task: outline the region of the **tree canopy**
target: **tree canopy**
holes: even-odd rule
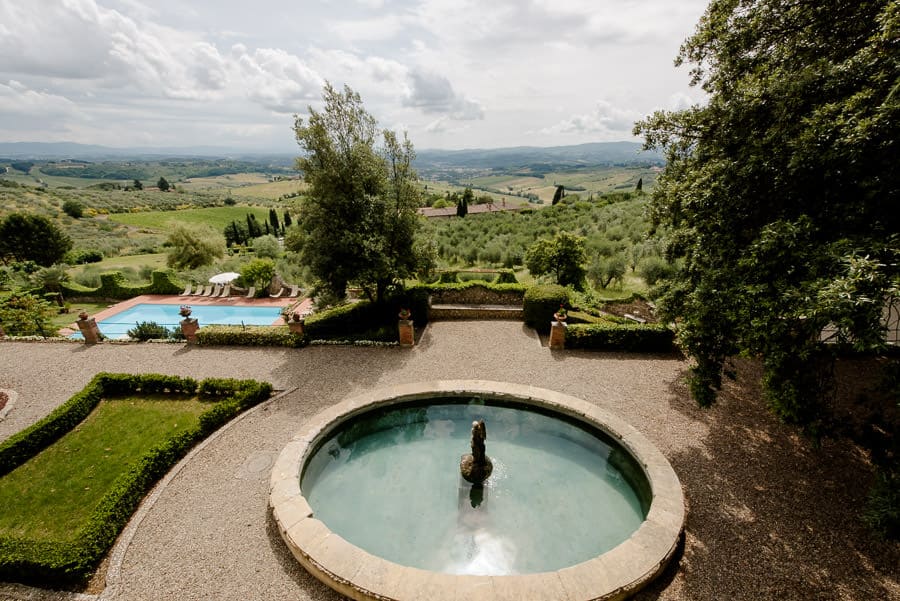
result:
[[[774,410],[785,419],[815,428],[823,413],[823,372],[814,366],[828,359],[818,342],[823,326],[835,324],[839,339],[862,349],[879,347],[884,337],[880,320],[885,302],[898,296],[900,170],[896,166],[900,125],[900,6],[895,0],[801,2],[782,0],[712,0],[693,35],[683,44],[675,64],[692,63],[692,82],[708,93],[708,103],[677,112],[657,112],[635,126],[648,148],[664,148],[668,163],[653,192],[651,210],[653,222],[672,228],[670,255],[685,259],[676,277],[662,289],[661,308],[667,318],[678,321],[680,340],[695,362],[690,389],[700,403],[712,402],[720,385],[724,360],[741,350],[763,357],[766,389]]]
[[[536,241],[527,251],[525,257],[525,264],[531,274],[536,276],[551,275],[556,283],[563,286],[573,286],[581,290],[586,273],[584,265],[586,258],[585,238],[566,232],[560,232],[553,239],[543,238]]]
[[[0,259],[5,263],[12,261],[33,261],[39,265],[47,267],[62,262],[65,255],[73,246],[71,239],[49,219],[40,215],[21,213],[13,213],[0,220]]]
[[[218,258],[224,257],[225,249],[225,239],[209,226],[205,225],[188,226],[176,223],[167,238],[167,242],[170,247],[167,257],[167,266],[179,269],[194,269],[211,264]]]
[[[414,239],[418,224],[417,210],[419,193],[414,184],[417,177],[411,165],[414,154],[412,143],[404,135],[402,139],[389,129],[378,133],[376,121],[365,109],[359,95],[347,86],[341,93],[327,83],[323,91],[324,107],[321,112],[310,108],[308,120],[295,118],[295,135],[304,154],[296,161],[309,187],[297,223],[304,235],[293,238],[301,247],[302,257],[322,287],[339,298],[344,297],[348,283],[353,282],[361,286],[372,299],[380,300],[391,285],[414,273],[417,263]],[[380,137],[383,145],[376,149],[376,141]]]

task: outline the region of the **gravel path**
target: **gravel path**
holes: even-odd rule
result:
[[[239,420],[199,450],[168,483],[136,528],[115,583],[100,596],[105,600],[203,599],[332,600],[340,598],[301,570],[272,528],[266,509],[269,468],[278,452],[309,417],[344,398],[374,387],[434,379],[481,379],[516,382],[558,390],[611,409],[632,423],[668,457],[683,483],[689,508],[684,549],[680,561],[637,598],[645,600],[880,599],[900,599],[900,545],[873,541],[857,520],[872,473],[860,451],[843,442],[829,442],[816,451],[792,429],[780,424],[762,407],[752,364],[741,365],[742,379],[729,385],[716,407],[701,411],[690,401],[682,382],[687,365],[678,358],[577,352],[552,353],[518,322],[436,322],[427,329],[414,349],[384,348],[316,347],[294,350],[184,347],[180,345],[96,345],[0,343],[0,386],[20,393],[15,408],[0,425],[0,440],[35,421],[78,390],[98,371],[159,372],[197,377],[220,376],[266,379],[280,389],[297,388]],[[22,598],[0,587],[0,598]]]

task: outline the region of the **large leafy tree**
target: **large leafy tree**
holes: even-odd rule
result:
[[[525,264],[531,274],[537,276],[550,275],[557,284],[564,286],[575,286],[578,290],[582,288],[586,272],[584,265],[587,259],[585,238],[566,232],[560,232],[553,238],[540,238],[527,251],[525,257]]]
[[[342,299],[350,282],[360,285],[371,299],[380,301],[390,286],[414,273],[418,259],[413,244],[418,222],[416,211],[419,193],[415,186],[416,176],[411,164],[414,154],[412,144],[405,136],[401,139],[392,131],[378,132],[375,118],[366,111],[359,95],[347,86],[341,93],[327,83],[323,91],[324,108],[321,112],[310,108],[308,121],[297,117],[295,123],[296,138],[303,152],[297,163],[309,187],[297,221],[303,236],[295,236],[304,260],[323,288]],[[380,148],[375,146],[379,136],[383,142]]]
[[[720,386],[725,358],[742,350],[763,357],[766,389],[773,407],[784,419],[816,428],[829,390],[827,375],[828,356],[818,342],[823,326],[835,324],[838,338],[861,348],[876,348],[884,338],[880,319],[885,303],[898,296],[900,170],[896,163],[900,140],[900,6],[895,0],[712,0],[695,33],[682,47],[675,64],[692,63],[692,82],[708,93],[708,103],[678,112],[657,112],[635,126],[635,133],[644,135],[647,147],[665,148],[668,163],[654,190],[651,209],[653,220],[672,229],[671,255],[684,257],[683,268],[663,291],[662,311],[679,324],[680,339],[695,362],[690,389],[700,403],[712,403]]]
[[[0,220],[0,258],[4,263],[28,261],[33,261],[39,265],[47,267],[62,262],[65,255],[72,247],[72,240],[50,220],[40,215],[21,213],[13,213]]]
[[[167,243],[170,247],[167,256],[167,266],[179,269],[193,269],[212,264],[215,260],[224,256],[225,250],[225,239],[211,227],[203,224],[191,226],[176,223],[167,237]]]

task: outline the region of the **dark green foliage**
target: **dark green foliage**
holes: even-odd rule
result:
[[[250,239],[249,232],[245,223],[241,222],[233,221],[224,229],[224,235],[226,242],[226,246],[230,247],[234,245],[246,245]]]
[[[256,218],[255,214],[249,212],[246,217],[247,226],[247,230],[249,238],[254,238],[263,235],[263,231]]]
[[[0,536],[0,580],[46,585],[66,585],[84,582],[91,574],[123,528],[146,493],[193,446],[243,410],[269,398],[273,389],[267,382],[219,380],[207,387],[224,397],[200,416],[200,427],[171,438],[165,443],[150,450],[132,470],[116,481],[113,487],[94,510],[86,526],[74,535],[71,542],[21,540],[13,537]],[[57,440],[84,420],[101,399],[140,391],[149,394],[168,392],[194,394],[199,385],[194,379],[152,374],[138,375],[100,373],[81,391],[40,421],[0,443],[0,474],[8,473]],[[232,384],[231,393],[226,391],[226,382]]]
[[[22,172],[28,174],[34,165],[34,163],[30,161],[21,161],[9,163],[11,168]]]
[[[164,192],[169,190],[170,186],[169,182],[167,181],[165,177],[160,177],[157,183],[157,185],[158,189]]]
[[[438,283],[445,284],[459,283],[458,272],[454,270],[445,270],[440,273]]]
[[[556,205],[564,198],[565,194],[565,187],[561,185],[557,185],[554,195],[552,199],[552,205]]]
[[[63,203],[62,208],[63,212],[71,217],[76,219],[80,219],[83,215],[84,208],[82,204],[76,201],[72,200],[68,200]]]
[[[229,196],[230,197],[226,197],[223,201],[224,206],[235,206],[236,204],[236,200],[232,198]]]
[[[287,209],[285,209],[283,215],[283,226],[285,230],[289,228],[292,224],[293,223],[290,214]]]
[[[456,210],[456,215],[459,217],[465,217],[468,213],[468,207],[469,203],[473,200],[473,193],[471,188],[467,187],[461,197],[457,199]]]
[[[668,328],[661,324],[620,324],[607,321],[603,323],[570,324],[566,331],[565,345],[567,349],[576,349],[658,353],[667,353],[673,350],[674,333]]]
[[[876,472],[875,482],[869,493],[867,505],[862,517],[869,527],[881,537],[892,539],[900,539],[900,473],[895,469],[879,468]]]
[[[273,232],[277,234],[280,229],[279,219],[276,210],[273,208],[269,208],[269,222],[271,226]]]
[[[70,251],[65,258],[65,263],[75,265],[93,263],[99,262],[103,260],[104,256],[102,252],[98,250],[79,250],[77,251]]]
[[[550,285],[539,285],[528,288],[523,297],[523,311],[526,325],[534,328],[540,333],[544,334],[549,333],[553,314],[561,307],[569,304],[568,292],[563,286],[552,284]]]
[[[151,321],[136,323],[135,327],[128,330],[127,334],[130,338],[141,341],[164,339],[169,338],[171,333],[168,328]]]
[[[291,333],[287,326],[203,326],[197,333],[198,344],[213,346],[279,346],[295,348],[306,346],[308,340],[305,336]]]
[[[500,271],[497,278],[494,283],[501,284],[517,284],[518,281],[513,270],[509,269],[505,269]]]
[[[143,190],[143,186],[142,182],[138,179],[134,179],[133,182],[132,186],[134,190],[139,190],[137,191]]]
[[[673,229],[670,256],[685,259],[676,279],[663,287],[659,305],[664,318],[678,323],[680,344],[692,358],[691,392],[702,405],[713,401],[720,387],[724,361],[738,352],[763,357],[768,401],[779,415],[818,433],[828,420],[828,403],[834,384],[828,379],[829,362],[816,347],[821,328],[832,322],[838,329],[837,339],[861,350],[884,348],[880,317],[885,298],[900,290],[900,170],[896,169],[897,143],[900,138],[900,5],[894,0],[868,0],[788,3],[781,0],[713,0],[695,32],[683,45],[676,63],[691,63],[693,84],[701,86],[709,99],[704,105],[677,112],[658,112],[635,127],[649,147],[666,149],[667,165],[654,190],[651,208],[653,221]]]
[[[11,261],[21,262],[30,260],[42,266],[49,266],[61,262],[66,254],[72,247],[72,241],[64,232],[51,221],[44,216],[21,213],[11,213],[0,221],[0,261],[7,263]]]
[[[642,192],[643,182],[643,178],[639,178],[637,183],[635,187],[635,191],[638,192]]]

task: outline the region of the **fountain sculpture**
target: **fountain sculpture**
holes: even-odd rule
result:
[[[460,471],[463,478],[474,485],[479,486],[491,475],[493,469],[493,465],[491,461],[486,455],[485,448],[486,428],[483,420],[479,420],[472,423],[471,438],[471,447],[472,453],[463,455],[460,462]]]

